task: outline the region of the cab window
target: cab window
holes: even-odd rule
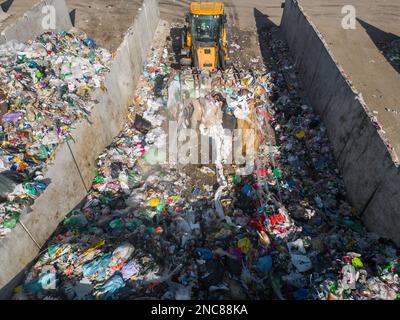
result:
[[[192,18],[192,24],[191,28],[192,30],[192,34],[195,40],[202,42],[213,42],[217,41],[219,34],[219,16],[195,15]]]

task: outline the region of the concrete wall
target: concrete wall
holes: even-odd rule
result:
[[[35,5],[12,25],[6,27],[0,34],[0,43],[3,43],[9,40],[15,39],[24,42],[33,38],[47,31],[59,31],[68,30],[73,27],[69,16],[68,9],[64,0],[43,0]],[[55,16],[53,19],[55,23],[54,25],[55,29],[46,29],[54,26],[48,23],[51,22],[50,15],[54,12]]]
[[[0,289],[0,298],[9,298],[13,287],[19,280],[21,271],[38,255],[39,249],[35,241],[41,248],[65,216],[69,212],[85,197],[94,177],[97,157],[112,140],[122,129],[125,122],[129,104],[132,100],[136,83],[143,69],[147,54],[151,46],[153,36],[159,21],[159,7],[158,0],[145,0],[116,53],[111,68],[105,79],[106,92],[99,90],[94,94],[98,102],[93,109],[88,122],[84,121],[78,124],[72,134],[73,141],[61,144],[56,151],[54,162],[47,167],[46,177],[52,181],[43,194],[36,200],[29,213],[22,215],[21,220],[22,224],[18,224],[8,236],[0,242]],[[67,10],[62,9],[63,15],[68,14]],[[24,225],[31,235],[25,231]]]
[[[322,36],[298,3],[294,0],[286,0],[281,26],[282,31],[287,41],[296,66],[302,78],[304,86],[313,106],[321,116],[327,128],[328,134],[333,146],[339,169],[343,176],[348,196],[352,204],[361,212],[363,220],[368,229],[384,237],[392,239],[400,246],[400,176],[397,157],[386,145],[386,139],[382,131],[376,129],[371,120],[371,115],[361,96],[353,87],[345,74],[334,58]]]

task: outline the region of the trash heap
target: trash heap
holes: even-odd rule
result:
[[[58,229],[47,248],[28,272],[22,284],[15,289],[14,299],[307,299],[399,299],[399,267],[398,249],[392,243],[366,231],[357,213],[347,202],[342,180],[336,166],[325,128],[311,107],[305,103],[286,44],[273,32],[263,36],[269,43],[273,61],[266,72],[244,70],[227,79],[223,86],[212,86],[220,95],[210,94],[215,103],[223,97],[224,113],[235,114],[235,108],[246,103],[253,106],[257,125],[263,132],[253,174],[244,176],[224,167],[223,173],[226,183],[216,202],[215,194],[221,186],[216,166],[189,165],[183,168],[166,165],[153,166],[148,163],[151,147],[160,142],[168,112],[169,89],[178,78],[177,72],[169,66],[170,53],[165,50],[160,57],[155,53],[141,78],[127,124],[122,132],[99,158],[97,173],[93,186],[83,205],[69,214]],[[222,217],[217,211],[218,207],[223,209]]]
[[[14,40],[0,46],[0,183],[0,240],[14,228],[24,208],[30,205],[46,188],[48,183],[44,178],[45,165],[51,159],[58,145],[67,140],[77,121],[87,118],[95,102],[91,96],[94,91],[103,86],[102,81],[111,61],[111,55],[107,50],[97,47],[94,41],[83,32],[46,33],[25,44]]]

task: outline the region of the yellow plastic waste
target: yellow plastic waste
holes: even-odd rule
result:
[[[104,245],[105,244],[105,240],[99,240],[101,241],[97,241],[93,243],[85,250],[83,254],[87,254]]]
[[[241,81],[242,85],[247,88],[253,79],[251,78],[253,77],[246,77],[248,78],[243,78]]]
[[[13,161],[17,164],[21,164],[24,162],[17,156],[16,155],[13,159]]]
[[[241,251],[245,254],[247,254],[251,249],[251,243],[249,238],[246,237],[239,240],[238,240],[237,244]]]
[[[255,96],[258,97],[259,97],[265,94],[266,93],[265,89],[262,86],[258,86],[255,90]]]
[[[294,135],[299,139],[303,139],[305,136],[305,132],[303,130],[301,130],[299,131]]]
[[[159,198],[154,197],[152,198],[148,201],[148,202],[151,207],[156,207],[160,202]]]
[[[358,268],[362,268],[363,266],[363,264],[360,258],[356,257],[355,256],[352,260],[352,263],[353,267]]]
[[[89,86],[85,85],[81,85],[83,86],[78,87],[76,93],[77,95],[82,97],[89,93],[90,91],[90,90]]]

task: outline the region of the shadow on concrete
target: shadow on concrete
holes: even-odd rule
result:
[[[73,9],[69,14],[71,21],[71,22],[73,26],[74,27],[75,27],[76,13],[76,9]]]
[[[268,64],[270,60],[270,51],[268,45],[268,31],[272,28],[276,28],[277,26],[275,23],[270,20],[268,15],[263,13],[256,8],[254,8],[254,15],[259,42],[260,46],[260,49],[262,56],[264,64]]]
[[[4,12],[7,12],[10,8],[14,1],[15,0],[9,0],[2,2],[0,5],[0,6]]]
[[[364,29],[375,45],[383,54],[386,59],[399,74],[400,72],[400,63],[390,60],[390,44],[394,41],[400,41],[400,37],[392,33],[384,31],[372,25],[361,19],[357,18],[357,20]]]

